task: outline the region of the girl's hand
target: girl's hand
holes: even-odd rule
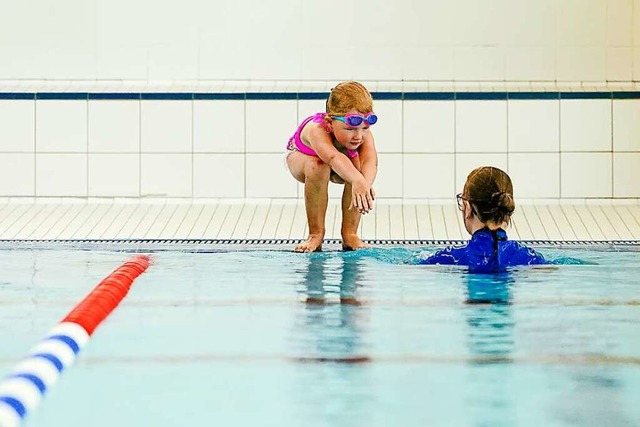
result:
[[[350,209],[356,207],[361,214],[365,214],[373,209],[373,201],[375,196],[375,192],[372,187],[369,186],[364,179],[357,182],[352,183],[352,198],[350,206]]]

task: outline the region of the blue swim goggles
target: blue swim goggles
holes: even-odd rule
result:
[[[373,112],[364,116],[355,114],[351,114],[343,116],[331,116],[332,119],[338,120],[350,126],[355,127],[359,126],[366,121],[370,126],[378,122],[378,118]]]

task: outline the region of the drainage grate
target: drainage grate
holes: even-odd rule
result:
[[[159,245],[163,246],[180,245],[240,245],[253,246],[294,245],[300,243],[304,239],[64,239],[58,240],[54,239],[38,240],[16,239],[0,240],[0,246],[6,246],[17,245],[21,246],[58,245],[138,245],[143,246],[148,245],[152,246]],[[622,246],[640,246],[640,240],[598,240],[594,241],[580,240],[571,241],[565,240],[520,240],[523,244],[553,246],[561,245],[566,246],[597,246],[601,245]],[[406,245],[417,246],[438,246],[459,245],[465,243],[469,240],[442,240],[434,239],[430,240],[414,239],[364,239],[365,242],[375,246],[402,246]],[[341,239],[325,239],[323,244],[332,245],[341,245]]]

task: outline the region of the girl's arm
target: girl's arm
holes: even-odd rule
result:
[[[348,157],[336,149],[334,145],[330,134],[325,131],[320,125],[313,123],[307,136],[311,146],[322,161],[331,167],[344,181],[349,183],[353,186],[358,184],[363,185],[370,186],[364,176],[353,164]]]
[[[373,136],[370,132],[365,138],[364,143],[358,149],[361,167],[361,172],[368,183],[370,187],[375,180],[378,168],[378,158]]]
[[[350,206],[356,208],[362,213],[368,213],[373,207],[373,200],[375,195],[372,189],[371,185],[375,176],[372,164],[370,150],[366,157],[366,163],[367,177],[360,171],[355,166],[349,158],[344,154],[337,150],[333,143],[331,136],[319,125],[314,124],[309,130],[308,140],[320,159],[327,164],[346,182],[351,184],[352,199]],[[362,145],[371,144],[373,143],[372,135],[367,134]],[[362,151],[360,146],[358,152]]]

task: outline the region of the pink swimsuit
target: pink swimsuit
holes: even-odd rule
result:
[[[321,124],[327,132],[331,132],[330,127],[325,123],[324,118],[327,113],[316,113],[316,114],[305,119],[298,127],[295,133],[289,140],[287,144],[287,150],[292,151],[296,150],[304,154],[317,157],[317,153],[311,148],[303,143],[300,138],[300,135],[303,129],[310,121]],[[353,150],[346,149],[346,155],[351,158],[358,156],[358,152]]]

